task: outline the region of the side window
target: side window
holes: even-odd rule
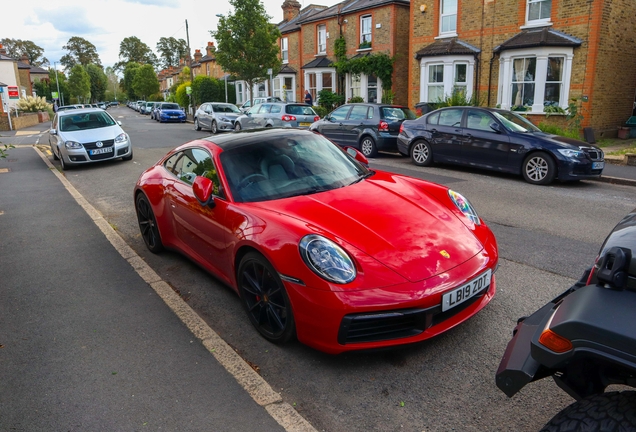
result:
[[[272,104],[270,113],[280,113],[281,111],[281,106],[279,105],[273,105]]]
[[[461,121],[463,110],[459,109],[448,109],[440,112],[439,121],[438,125],[442,125],[456,127],[461,127]]]
[[[176,175],[177,173],[175,169],[176,163],[179,158],[181,155],[181,153],[175,153],[174,155],[167,159],[164,163],[164,167],[170,172]]]
[[[223,192],[220,186],[220,182],[217,171],[210,154],[206,150],[200,149],[192,149],[192,155],[196,165],[192,172],[197,176],[202,176],[208,178],[213,182],[214,186],[213,194],[224,198]]]
[[[353,106],[349,115],[349,120],[363,120],[367,118],[368,108],[369,107],[363,106]]]
[[[467,117],[467,128],[472,129],[485,131],[494,132],[490,127],[490,124],[495,121],[490,115],[485,112],[476,110],[468,110]]]
[[[439,118],[439,112],[437,113],[435,113],[427,117],[427,124],[431,124],[435,125],[438,124]]]
[[[350,108],[349,106],[344,106],[339,108],[332,112],[330,116],[331,118],[332,119],[337,121],[345,119],[347,115]]]
[[[260,107],[260,109],[258,111],[259,114],[262,114],[269,113],[271,108],[271,104],[262,104]]]

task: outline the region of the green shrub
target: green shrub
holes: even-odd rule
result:
[[[318,100],[317,102],[320,107],[325,108],[329,112],[344,102],[344,96],[340,95],[329,90],[322,90],[318,92]]]
[[[564,129],[556,125],[543,122],[540,122],[537,127],[542,131],[546,133],[577,139],[581,139],[580,134],[577,130],[571,129]]]
[[[46,101],[46,97],[40,97],[26,96],[26,98],[21,98],[16,102],[16,106],[18,110],[25,112],[30,112],[47,111],[52,108]]]
[[[352,96],[348,101],[348,103],[360,103],[364,102],[364,99],[362,97],[358,96]]]
[[[324,118],[330,111],[330,110],[322,106],[318,105],[313,107],[314,110],[317,114],[319,116],[322,118]]]

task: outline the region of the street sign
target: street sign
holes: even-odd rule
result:
[[[186,94],[190,95],[192,92],[192,88],[189,86],[187,86],[186,89]]]
[[[8,91],[9,99],[19,99],[19,94],[18,87],[16,86],[8,86]]]
[[[58,99],[59,95],[58,97],[58,92],[53,92],[51,93],[52,95],[52,99]]]

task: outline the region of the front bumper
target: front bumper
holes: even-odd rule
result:
[[[604,168],[605,160],[598,160],[594,161],[586,159],[566,159],[558,161],[558,178],[562,181],[569,181],[587,179],[594,179],[600,177]],[[597,168],[599,164],[603,164],[601,168]]]
[[[126,140],[120,143],[106,144],[104,148],[112,148],[112,150],[106,153],[94,154],[90,153],[98,148],[96,146],[88,144],[84,144],[84,147],[80,149],[68,149],[63,144],[60,153],[64,160],[68,165],[83,164],[106,160],[110,160],[129,156],[132,152],[132,148],[130,140]]]

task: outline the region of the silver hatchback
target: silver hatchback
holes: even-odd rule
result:
[[[253,107],[244,114],[238,117],[235,122],[234,129],[236,130],[261,128],[270,127],[288,127],[308,129],[311,124],[320,119],[311,106],[304,104],[279,102],[281,103],[264,103]]]
[[[197,110],[194,117],[194,128],[199,131],[203,128],[208,129],[214,134],[221,131],[232,131],[234,128],[234,124],[237,118],[241,113],[235,105],[227,103],[221,103],[209,102],[201,105]]]

